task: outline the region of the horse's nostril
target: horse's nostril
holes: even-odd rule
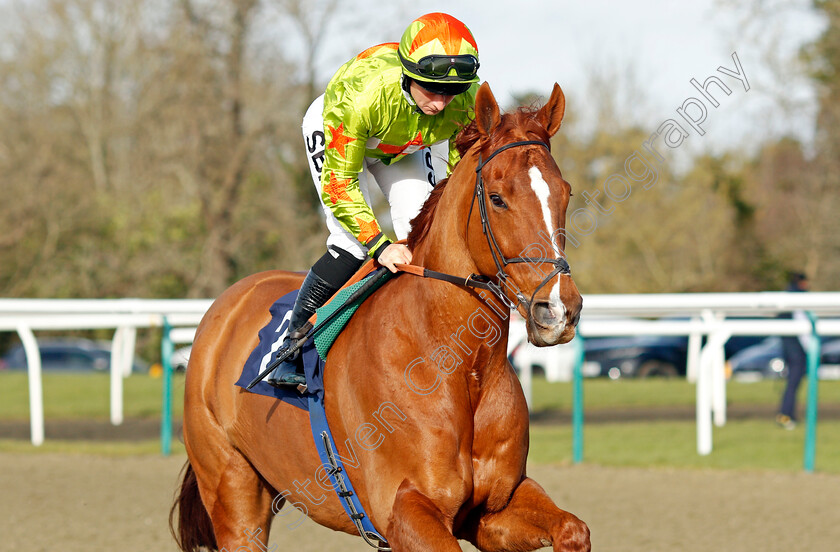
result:
[[[558,318],[547,302],[538,302],[533,305],[532,309],[532,315],[536,323],[544,327],[549,327],[557,325],[560,322]]]

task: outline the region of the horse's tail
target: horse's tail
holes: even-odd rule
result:
[[[180,549],[184,552],[196,552],[203,547],[209,550],[216,551],[217,545],[211,520],[201,499],[195,472],[188,460],[181,472],[183,475],[181,485],[171,509],[169,518],[170,530]]]

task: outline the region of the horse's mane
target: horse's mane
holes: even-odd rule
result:
[[[451,169],[452,174],[476,143],[479,151],[484,152],[493,147],[516,128],[523,128],[529,133],[534,133],[537,138],[550,145],[550,137],[548,133],[536,120],[537,107],[520,107],[515,112],[503,114],[500,125],[495,129],[490,137],[483,140],[475,119],[463,127],[456,137],[455,146],[462,159]],[[438,181],[418,215],[411,222],[411,230],[407,238],[407,247],[412,251],[426,236],[433,220],[441,196],[450,178],[446,178]]]

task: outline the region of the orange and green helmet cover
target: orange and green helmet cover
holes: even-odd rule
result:
[[[476,42],[470,30],[459,20],[445,13],[431,13],[422,16],[411,23],[403,34],[398,50],[404,73],[413,79],[424,82],[457,83],[469,83],[478,82],[478,50]]]

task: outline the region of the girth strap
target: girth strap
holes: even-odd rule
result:
[[[308,396],[311,429],[317,450],[323,466],[336,493],[342,506],[359,533],[366,543],[380,551],[386,552],[391,550],[383,536],[375,529],[358,497],[346,472],[340,457],[335,451],[335,444],[327,422],[324,406],[320,397],[313,393]]]

